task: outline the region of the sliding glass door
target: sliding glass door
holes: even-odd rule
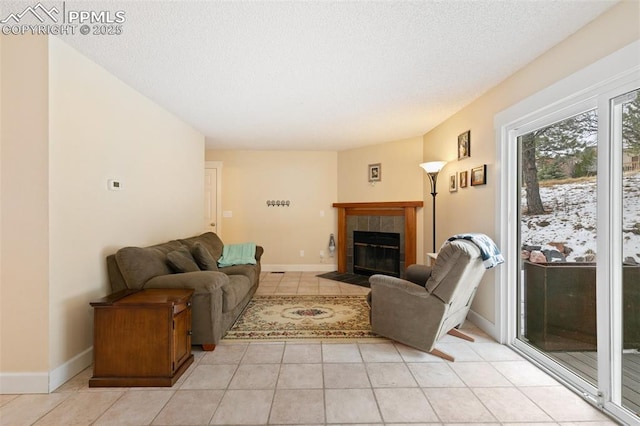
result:
[[[521,182],[518,186],[519,212],[519,240],[521,269],[518,299],[520,308],[518,338],[593,386],[597,386],[597,311],[596,307],[597,231],[597,144],[598,117],[596,109],[590,108],[525,132],[517,138]]]
[[[619,277],[620,286],[613,287],[621,297],[614,297],[612,306],[613,324],[620,324],[619,333],[614,333],[612,363],[618,380],[612,392],[613,402],[637,414],[640,413],[640,194],[640,90],[635,90],[617,97],[611,101],[611,130],[613,145],[616,150],[612,158],[618,163],[618,176],[614,177],[613,182],[620,182],[620,210],[614,212],[620,224],[619,229],[620,240],[619,245],[621,263],[614,276]]]
[[[510,146],[508,150],[516,165],[513,169],[517,179],[508,185],[510,206],[516,213],[509,226],[511,259],[517,259],[517,265],[509,270],[517,284],[510,311],[514,321],[512,346],[549,371],[588,400],[627,423],[640,422],[640,91],[637,79],[539,114],[517,124],[507,133]]]

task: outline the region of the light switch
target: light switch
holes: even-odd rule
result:
[[[118,180],[113,179],[109,179],[108,182],[108,189],[112,191],[118,191],[122,189],[122,182]]]
[[[232,211],[223,211],[223,217],[226,218],[231,218],[233,215]]]

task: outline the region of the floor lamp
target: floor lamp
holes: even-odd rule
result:
[[[443,161],[434,161],[420,164],[427,174],[429,178],[431,187],[431,194],[433,198],[433,212],[432,217],[433,239],[433,253],[436,253],[436,196],[437,194],[436,189],[437,177],[440,171],[444,166],[447,163]]]

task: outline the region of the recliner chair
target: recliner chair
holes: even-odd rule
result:
[[[422,265],[412,265],[407,268],[407,280],[383,275],[374,275],[370,277],[371,326],[374,333],[454,362],[454,357],[435,349],[436,342],[447,333],[471,341],[474,340],[456,329],[464,323],[481,279],[486,269],[480,249],[474,242],[464,239],[454,239],[443,246],[432,268]]]

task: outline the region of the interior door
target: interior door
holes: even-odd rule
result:
[[[205,231],[217,233],[218,231],[218,219],[217,215],[218,209],[218,196],[217,192],[218,174],[218,168],[210,168],[205,168],[204,185],[204,227]]]

